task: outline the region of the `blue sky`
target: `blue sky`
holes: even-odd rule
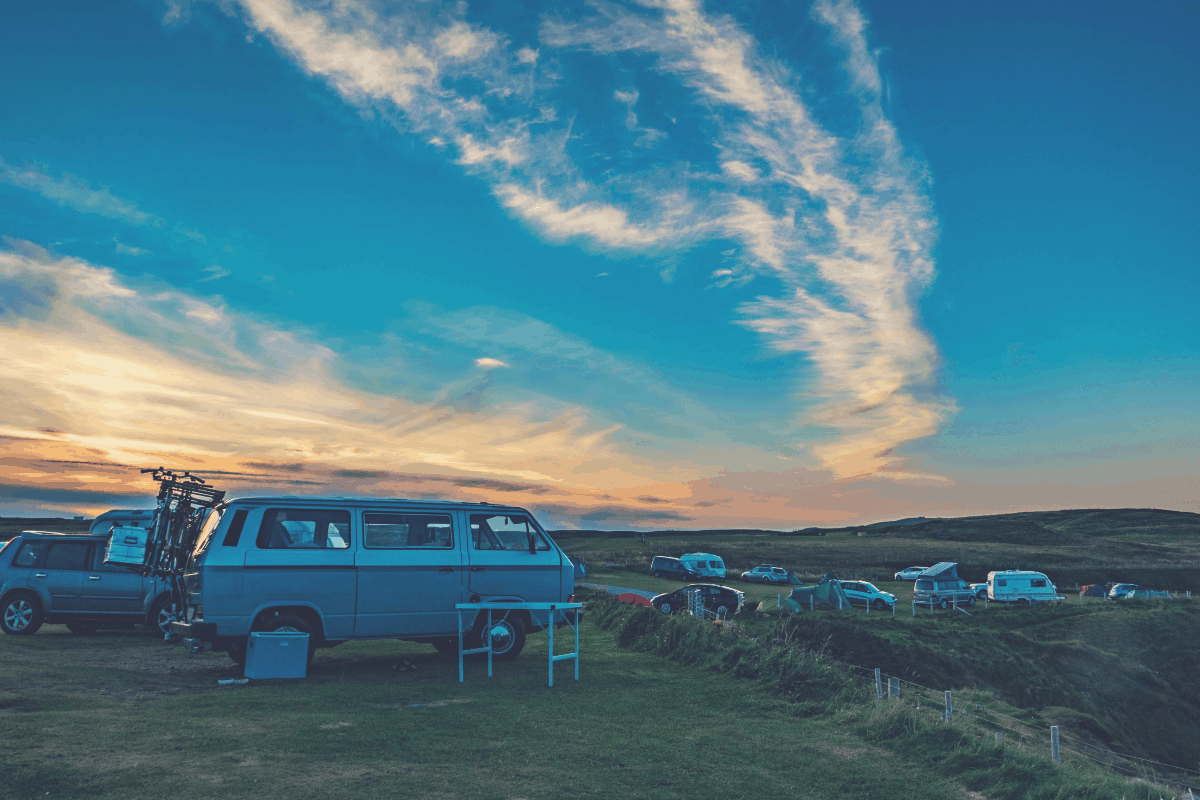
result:
[[[147,489],[129,467],[165,463],[222,473],[231,489],[462,497],[524,502],[558,526],[782,527],[1041,508],[1135,505],[1197,510],[1197,315],[1196,172],[1198,10],[1185,3],[964,6],[946,3],[647,4],[395,5],[248,0],[224,3],[29,3],[0,11],[0,210],[4,407],[0,417],[0,514],[82,511],[135,502]]]

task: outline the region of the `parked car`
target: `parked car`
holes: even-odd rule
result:
[[[184,637],[191,647],[228,652],[233,661],[244,664],[249,633],[294,630],[310,634],[310,648],[331,647],[353,639],[397,639],[428,643],[443,652],[456,652],[460,618],[456,603],[500,601],[539,603],[569,602],[574,586],[574,566],[528,511],[515,507],[458,502],[306,497],[251,497],[231,500],[212,509],[197,538],[185,577],[185,621],[172,623],[172,631]],[[528,630],[577,619],[574,611],[514,610],[500,613],[485,634],[486,612],[464,615],[470,641],[477,646],[488,635],[495,659],[512,660],[522,651]]]
[[[896,580],[916,580],[918,576],[929,567],[914,566],[907,568],[895,573],[894,578]]]
[[[726,575],[726,567],[721,557],[707,553],[688,553],[680,556],[680,561],[687,567],[693,570],[703,577],[718,578],[724,579]]]
[[[962,603],[973,607],[977,599],[969,584],[957,576],[957,564],[952,562],[942,562],[924,570],[917,579],[914,588],[914,598],[919,603],[931,603],[946,609],[953,604]]]
[[[840,584],[851,604],[882,610],[895,606],[896,597],[893,593],[883,592],[869,582],[846,580],[841,580]]]
[[[1064,600],[1064,597],[1057,595],[1056,587],[1045,574],[1039,572],[1018,570],[988,572],[988,595],[990,600],[1028,606],[1042,602],[1055,602]]]
[[[970,589],[975,595],[977,599],[981,600],[988,595],[988,584],[986,583],[980,583],[970,584]]]
[[[768,584],[785,584],[789,583],[789,576],[787,571],[781,567],[774,565],[761,565],[743,573],[741,577],[744,582],[756,582]]]
[[[1169,599],[1171,596],[1169,591],[1150,589],[1138,586],[1124,594],[1120,599],[1126,600],[1133,599]]]
[[[1130,592],[1139,588],[1141,588],[1138,585],[1129,583],[1118,583],[1111,588],[1108,594],[1109,599],[1121,599]]]
[[[709,611],[722,615],[740,612],[744,602],[744,593],[727,586],[712,584],[693,584],[673,591],[655,596],[650,601],[653,607],[666,614],[671,614],[687,608],[688,604],[686,591],[696,589],[700,590],[703,605]]]
[[[0,547],[0,630],[9,635],[32,635],[45,623],[64,624],[74,633],[84,635],[93,633],[101,627],[143,624],[159,635],[165,634],[178,609],[164,581],[144,577],[130,568],[103,563],[109,536],[25,531]]]
[[[699,572],[683,563],[680,559],[666,556],[654,556],[651,566],[652,575],[657,578],[670,578],[682,580],[698,580],[701,576]]]

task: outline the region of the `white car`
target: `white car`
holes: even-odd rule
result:
[[[910,567],[895,573],[894,578],[896,580],[916,580],[918,576],[929,567],[915,566],[914,567]]]
[[[748,582],[772,583],[787,584],[789,580],[787,571],[780,567],[773,565],[762,565],[744,572],[741,577],[743,581]]]
[[[981,600],[985,598],[988,594],[988,584],[986,583],[981,583],[971,584],[970,588],[977,598]]]
[[[894,606],[897,597],[893,594],[881,591],[871,583],[862,581],[842,580],[839,583],[852,605],[868,606],[877,610],[882,610]]]

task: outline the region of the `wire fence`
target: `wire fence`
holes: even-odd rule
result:
[[[893,680],[900,691],[890,699],[915,699],[918,711],[923,699],[930,710],[939,709],[942,721],[951,722],[957,717],[990,726],[997,734],[997,744],[1002,743],[1004,733],[1011,735],[1007,741],[1027,751],[1040,754],[1059,762],[1062,753],[1079,757],[1113,770],[1133,779],[1159,784],[1177,790],[1181,798],[1194,798],[1192,786],[1200,786],[1200,771],[1122,753],[1060,732],[1059,727],[1029,722],[969,700],[969,708],[954,709],[951,691],[939,691],[907,679],[889,675],[880,670],[844,663],[842,664],[857,681],[875,685],[878,699],[888,699],[892,692]],[[888,689],[886,695],[882,688],[886,683]]]

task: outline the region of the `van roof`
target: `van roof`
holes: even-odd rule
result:
[[[243,503],[258,504],[285,503],[295,505],[327,505],[331,503],[365,505],[377,505],[388,506],[400,504],[427,508],[464,507],[478,507],[501,510],[510,510],[530,513],[521,507],[481,502],[469,502],[450,500],[414,500],[402,498],[361,497],[349,496],[284,496],[254,496],[231,498],[225,504]]]

